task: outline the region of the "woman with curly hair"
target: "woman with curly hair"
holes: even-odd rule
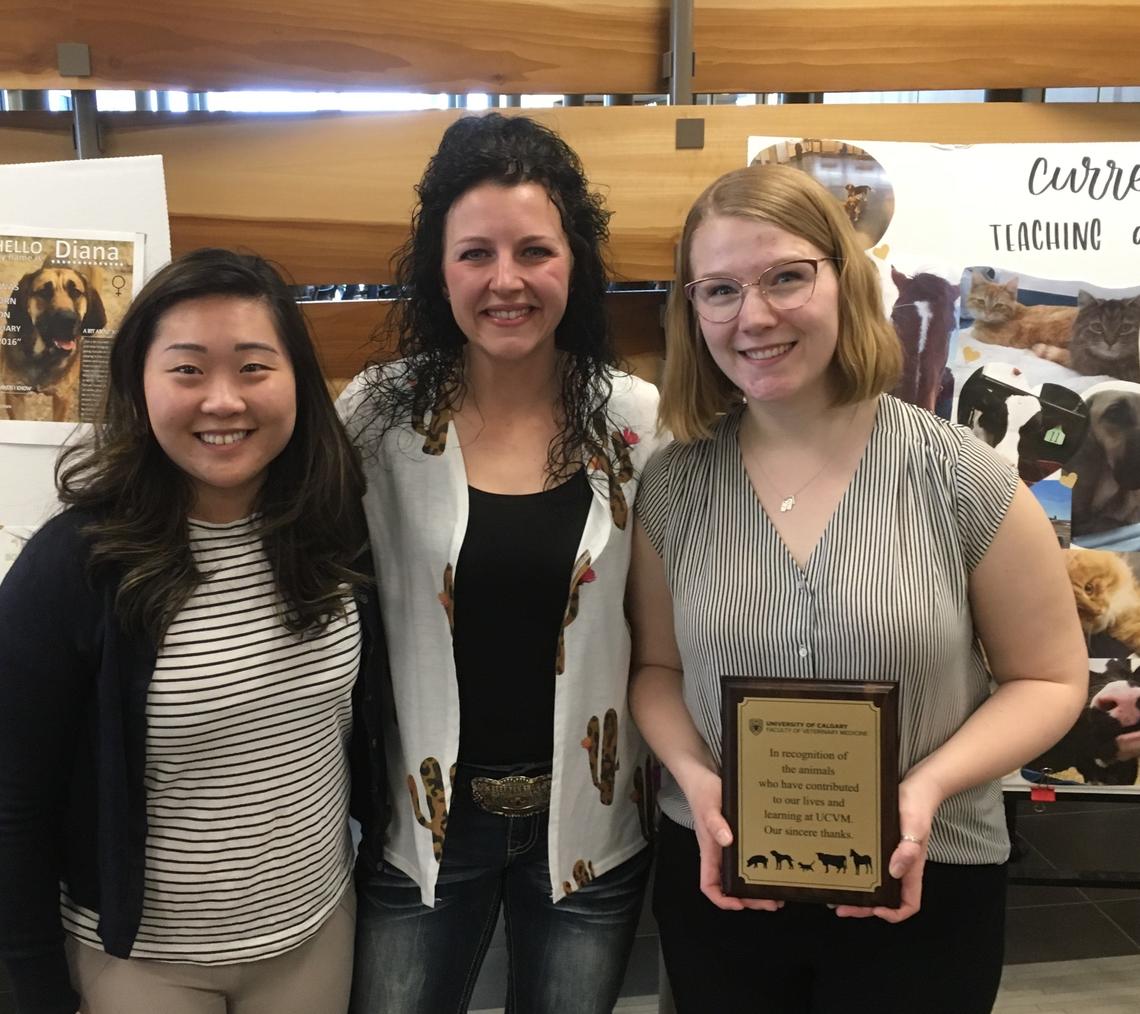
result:
[[[369,487],[364,501],[374,549],[385,560],[377,577],[389,640],[396,713],[388,741],[393,813],[389,830],[366,826],[357,872],[361,903],[352,1009],[362,1013],[466,1010],[500,910],[504,911],[509,959],[508,1010],[570,1014],[612,1010],[632,945],[647,874],[652,786],[644,745],[628,719],[626,697],[630,645],[623,610],[633,499],[641,467],[655,446],[656,391],[616,369],[602,302],[608,279],[602,256],[610,216],[588,185],[578,158],[555,133],[527,118],[493,115],[458,120],[446,132],[418,187],[419,202],[397,272],[405,297],[395,308],[400,360],[363,373],[343,395],[343,410],[364,453]]]
[[[30,540],[0,587],[0,950],[15,986],[17,1011],[47,1014],[212,1014],[221,1010],[302,1014],[347,1010],[351,977],[354,901],[349,809],[349,752],[354,686],[367,696],[385,675],[379,624],[362,598],[367,541],[360,503],[364,482],[359,459],[339,424],[304,320],[283,280],[262,258],[207,248],[179,258],[152,277],[126,313],[111,352],[106,405],[89,441],[65,450],[56,468],[57,487],[65,508]]]

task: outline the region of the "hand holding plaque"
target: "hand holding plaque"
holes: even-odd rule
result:
[[[899,840],[897,684],[761,679],[731,676],[722,678],[723,740],[723,811],[735,837],[722,862],[722,886],[725,894],[739,897],[824,902],[839,905],[898,907],[901,884],[889,875],[887,865]]]

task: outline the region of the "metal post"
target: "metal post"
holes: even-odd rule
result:
[[[1044,101],[1044,88],[1037,88],[1033,89],[986,89],[984,97],[986,102],[1016,102],[1039,103]]]
[[[150,111],[152,107],[151,104],[150,92],[147,90],[138,90],[134,91],[136,111]]]
[[[618,93],[614,94],[608,94],[603,96],[603,103],[605,107],[620,106],[632,106],[634,103],[634,97],[632,93]]]
[[[188,111],[207,111],[208,107],[207,92],[187,92]]]
[[[563,97],[563,107],[581,107],[585,105],[585,94],[565,94]]]
[[[693,47],[693,0],[670,0],[670,51],[668,55],[669,103],[673,105],[689,105],[693,103],[693,79],[695,67],[695,55]]]
[[[453,93],[448,95],[448,103],[447,107],[450,109],[465,109],[467,106],[467,98],[466,94],[460,93]]]
[[[510,94],[505,96],[505,101],[504,105],[508,108],[521,108],[521,101],[522,96],[519,94]]]
[[[822,104],[824,100],[824,93],[820,92],[795,92],[791,93],[780,93],[779,100],[780,104]]]
[[[695,68],[695,55],[693,45],[693,0],[670,0],[670,49],[663,62],[663,75],[668,77],[669,86],[668,97],[670,105],[690,105],[693,101],[693,76]],[[658,1014],[677,1014],[662,955],[659,950],[658,971]]]
[[[95,90],[73,90],[71,94],[72,100],[76,154],[79,159],[98,157],[103,154],[100,142],[98,125],[96,95]]]
[[[171,112],[170,95],[168,91],[160,90],[156,92],[156,111],[161,112]]]
[[[8,111],[49,111],[48,91],[16,90],[6,90],[5,95],[5,104]]]

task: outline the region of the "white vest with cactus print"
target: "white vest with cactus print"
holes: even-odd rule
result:
[[[555,901],[635,855],[651,838],[655,791],[646,748],[629,715],[627,703],[630,639],[623,606],[633,527],[633,503],[640,475],[651,454],[665,441],[656,431],[657,389],[630,375],[615,372],[608,416],[617,423],[609,441],[620,452],[615,463],[590,461],[593,497],[576,556],[556,665],[553,768],[548,851],[552,896]],[[439,413],[412,427],[389,430],[377,454],[364,457],[368,481],[365,503],[388,643],[398,726],[388,730],[386,744],[392,811],[384,857],[420,885],[423,904],[431,906],[446,838],[446,818],[459,742],[460,708],[450,629],[452,579],[469,518],[465,464],[448,413]],[[359,442],[367,448],[371,419],[367,383],[359,376],[342,394],[337,405]]]

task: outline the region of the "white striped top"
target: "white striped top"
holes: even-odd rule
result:
[[[663,561],[673,601],[675,631],[684,671],[683,695],[695,724],[721,762],[720,676],[725,674],[780,678],[899,681],[900,687],[900,775],[944,742],[990,693],[989,674],[974,629],[968,598],[968,575],[985,553],[1009,507],[1018,480],[1014,469],[964,429],[884,394],[862,461],[804,570],[794,561],[756,498],[741,459],[737,437],[742,411],[725,415],[708,441],[666,447],[646,467],[637,503],[638,514]],[[945,801],[936,814],[930,840],[930,859],[951,863],[1000,863],[1010,850],[997,781],[971,788]],[[672,820],[692,828],[692,818],[680,791],[667,775],[658,801]]]
[[[213,964],[253,960],[277,955],[308,940],[330,915],[349,882],[353,859],[347,816],[349,787],[348,744],[351,726],[351,693],[360,663],[360,629],[353,599],[347,599],[348,618],[333,621],[319,636],[302,638],[285,629],[270,566],[253,522],[248,520],[226,525],[190,524],[191,549],[204,578],[173,621],[159,650],[147,701],[146,782],[148,827],[143,915],[131,957]],[[99,947],[98,915],[73,904],[63,893],[63,926],[82,942]]]

